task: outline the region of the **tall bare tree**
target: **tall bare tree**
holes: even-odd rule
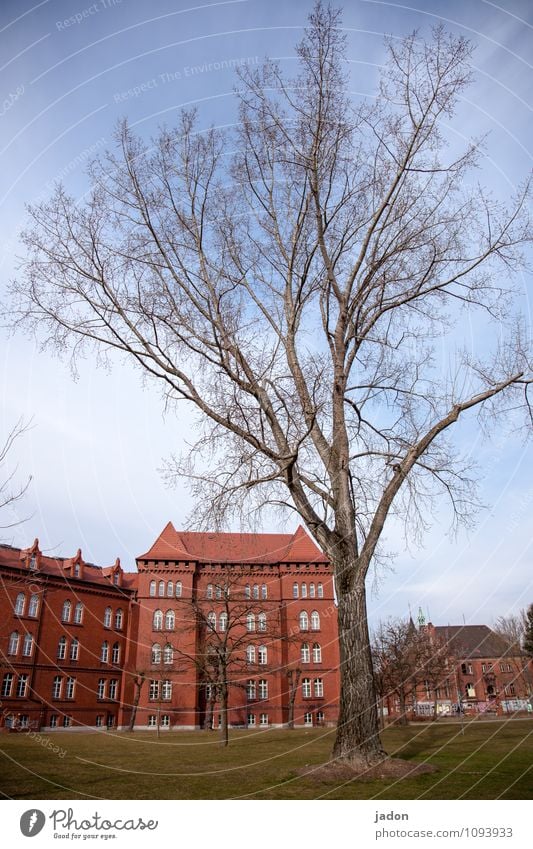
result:
[[[333,564],[337,592],[342,685],[334,756],[361,765],[385,758],[379,732],[366,611],[366,576],[383,552],[380,542],[389,516],[406,521],[410,536],[422,532],[440,494],[449,496],[455,523],[470,521],[475,504],[474,471],[449,439],[457,421],[476,410],[490,430],[491,417],[527,404],[531,373],[520,321],[513,314],[510,280],[521,264],[520,250],[532,237],[527,212],[530,184],[521,187],[507,208],[470,179],[482,155],[479,140],[458,151],[447,144],[446,127],[470,78],[470,45],[438,27],[426,43],[413,34],[402,41],[391,40],[376,96],[362,102],[350,101],[340,13],[317,3],[298,49],[299,73],[289,80],[275,61],[242,70],[236,95],[240,117],[236,131],[199,130],[194,112],[183,112],[178,126],[145,143],[124,122],[118,129],[115,148],[91,166],[92,193],[79,204],[60,186],[50,200],[30,209],[33,223],[24,235],[28,256],[14,289],[16,319],[48,343],[77,357],[93,344],[102,358],[117,350],[162,384],[167,402],[189,401],[198,414],[199,436],[195,451],[170,463],[169,474],[189,475],[200,522],[212,526],[271,504],[294,508]],[[492,327],[479,357],[463,349],[458,322],[473,313]],[[449,332],[447,357],[437,356]]]
[[[527,625],[527,613],[526,609],[522,609],[516,614],[510,614],[506,616],[502,615],[495,620],[491,629],[504,638],[508,643],[521,649]]]
[[[5,470],[8,460],[8,456],[15,442],[28,431],[30,425],[25,423],[22,418],[17,421],[8,434],[0,448],[0,511],[4,511],[11,507],[23,497],[26,492],[31,481],[31,475],[23,485],[15,485],[16,467],[10,471]],[[4,530],[20,524],[27,520],[18,518],[13,521],[0,525],[0,530]]]

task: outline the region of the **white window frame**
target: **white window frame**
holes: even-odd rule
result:
[[[31,657],[33,652],[33,648],[34,642],[33,635],[30,633],[26,633],[24,637],[23,643],[22,654],[23,657]]]
[[[257,650],[258,664],[261,665],[266,665],[268,662],[268,651],[266,645],[260,645]]]
[[[108,606],[109,607],[106,607],[104,612],[103,623],[104,627],[109,628],[111,627],[112,621],[112,608]]]
[[[163,611],[160,609],[156,609],[153,614],[152,621],[152,631],[161,631],[163,628]]]
[[[10,634],[8,646],[8,654],[13,656],[18,654],[20,639],[20,635],[16,630]]]
[[[302,681],[302,698],[311,698],[311,679],[306,677]]]
[[[29,603],[28,616],[33,617],[37,617],[39,609],[39,598],[38,594],[33,594],[30,596]]]
[[[19,593],[15,599],[14,608],[14,614],[16,615],[23,616],[25,608],[26,601],[26,597],[24,593]]]

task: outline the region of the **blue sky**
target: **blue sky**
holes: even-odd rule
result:
[[[55,180],[63,180],[69,191],[81,198],[88,187],[83,170],[88,159],[111,144],[114,123],[124,115],[147,138],[163,123],[172,123],[180,106],[197,104],[202,125],[231,124],[235,117],[232,64],[241,59],[254,64],[266,55],[279,58],[289,73],[294,66],[294,44],[300,37],[311,3],[274,0],[235,0],[213,3],[178,0],[96,0],[46,0],[38,3],[4,0],[0,5],[0,211],[2,242],[0,285],[3,290],[14,273],[21,249],[17,237],[25,222],[25,204],[47,196]],[[34,341],[2,333],[1,363],[3,388],[1,429],[4,434],[21,415],[34,424],[11,456],[19,481],[32,474],[28,495],[1,524],[31,515],[31,519],[19,528],[2,532],[5,541],[25,546],[38,536],[44,549],[67,556],[81,546],[86,558],[107,566],[119,555],[126,568],[133,568],[134,557],[146,550],[169,519],[179,528],[194,507],[185,489],[167,490],[158,471],[167,455],[182,448],[191,432],[191,419],[165,415],[157,390],[143,385],[125,362],[117,362],[109,373],[83,362],[75,382],[67,363],[39,350]],[[473,426],[460,433],[464,446],[478,457],[482,466],[481,496],[487,506],[474,530],[451,541],[446,535],[446,513],[438,514],[422,548],[406,551],[399,530],[391,526],[388,546],[398,552],[393,571],[379,575],[379,592],[369,599],[373,619],[402,614],[421,605],[434,622],[486,622],[533,602],[531,537],[533,502],[530,449],[512,435],[498,433],[490,444],[481,444]],[[419,0],[413,4],[352,0],[344,5],[353,97],[373,96],[377,69],[384,56],[383,33],[401,36],[417,28],[422,36],[439,20],[477,45],[474,57],[475,82],[465,95],[453,126],[452,141],[489,132],[486,157],[477,176],[500,196],[508,195],[532,167],[533,9],[528,1],[509,0],[504,5],[477,0],[466,3]],[[526,315],[530,308],[531,277],[525,273],[516,277]]]

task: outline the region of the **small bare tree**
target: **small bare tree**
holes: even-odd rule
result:
[[[377,687],[382,699],[397,698],[399,703],[398,725],[408,725],[408,705],[414,705],[417,687],[422,679],[421,672],[421,646],[420,635],[411,621],[390,619],[385,623],[380,624],[375,635],[372,648]]]
[[[447,145],[445,129],[471,76],[469,42],[437,28],[426,44],[415,33],[402,41],[390,40],[376,96],[353,104],[348,95],[345,42],[339,12],[317,3],[297,52],[300,71],[288,81],[275,61],[241,71],[238,91],[239,123],[235,131],[199,130],[194,112],[182,112],[180,123],[147,145],[124,122],[117,131],[117,148],[92,164],[90,196],[80,205],[59,186],[50,200],[30,209],[32,225],[23,236],[28,255],[13,292],[12,315],[49,344],[78,356],[91,345],[105,358],[110,351],[125,354],[164,388],[167,403],[187,401],[198,413],[200,433],[196,449],[169,465],[169,475],[190,476],[198,523],[208,527],[274,504],[296,510],[333,565],[338,603],[341,681],[340,712],[333,755],[361,766],[382,760],[366,608],[366,577],[383,555],[381,542],[388,518],[402,520],[411,539],[419,538],[442,492],[450,499],[454,525],[470,522],[476,506],[474,469],[449,440],[455,424],[471,411],[477,411],[487,432],[498,416],[522,406],[529,414],[530,361],[522,322],[515,314],[509,281],[521,266],[521,249],[533,236],[527,213],[530,185],[521,186],[507,208],[469,179],[482,154],[479,139],[458,152]],[[462,314],[488,323],[487,343],[478,356],[464,349],[459,328]],[[438,357],[446,338],[447,357]]]
[[[527,611],[523,609],[517,614],[512,614],[499,616],[494,622],[491,629],[505,639],[511,646],[515,646],[520,650],[522,646],[527,625]]]
[[[4,511],[8,508],[12,506],[23,497],[26,492],[31,481],[31,475],[23,485],[14,486],[14,480],[17,470],[16,468],[9,472],[4,472],[9,453],[17,439],[24,435],[28,430],[30,425],[24,423],[23,419],[19,419],[13,427],[4,442],[0,447],[0,511]],[[16,519],[16,520],[0,525],[1,530],[5,530],[20,524],[26,520]]]

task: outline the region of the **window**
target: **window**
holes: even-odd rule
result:
[[[258,664],[263,665],[267,664],[267,647],[263,645],[261,645],[258,649]]]
[[[97,699],[101,699],[105,698],[106,679],[102,678],[98,680],[97,691]]]
[[[162,611],[158,609],[154,611],[153,618],[153,627],[152,625],[153,630],[162,630],[163,622],[163,615]]]
[[[320,710],[316,712],[316,720],[318,725],[323,725],[325,720],[325,716],[324,711]]]
[[[300,631],[307,631],[309,628],[309,620],[308,615],[306,611],[301,611],[299,617],[299,625]]]
[[[261,587],[261,597],[263,600],[267,599],[268,595],[267,585],[265,584],[264,583]]]
[[[212,584],[208,584],[207,586],[206,593],[206,598],[211,599],[213,599],[213,586]]]
[[[216,599],[221,599],[222,597],[222,588],[220,585],[216,585],[215,590],[215,595]]]
[[[224,612],[220,614],[219,619],[219,628],[221,632],[225,632],[227,630],[228,620],[228,613]]]
[[[107,715],[106,725],[108,729],[114,727],[115,723],[115,716],[110,714]]]
[[[167,597],[168,597],[172,598],[174,594],[174,585],[173,581],[168,581],[167,586]]]
[[[255,584],[253,586],[253,591],[252,596],[253,594],[253,599],[259,599],[259,586]]]
[[[53,680],[52,695],[52,699],[57,699],[61,698],[62,680],[63,680],[61,676],[55,676]]]
[[[301,647],[301,662],[304,663],[309,663],[310,661],[310,655],[309,644],[307,643],[303,643]]]
[[[149,593],[150,597],[155,597],[156,595],[156,580],[151,580],[149,586]]]
[[[247,632],[251,632],[255,631],[255,616],[253,613],[249,613],[246,618],[246,622]]]
[[[323,598],[323,587],[322,583],[318,583],[317,588],[317,597],[319,598]]]
[[[245,598],[250,599],[251,597],[251,589],[249,584],[246,584],[245,589]]]
[[[8,655],[15,655],[18,653],[19,643],[19,635],[16,631],[11,633],[9,640],[8,647]]]
[[[299,588],[298,583],[295,582],[293,585],[293,598],[297,599],[299,596]]]
[[[112,609],[111,607],[107,607],[105,608],[103,621],[104,627],[110,628],[112,623]]]
[[[512,670],[511,664],[507,663],[506,667],[506,671],[509,672],[513,671]]]
[[[320,619],[319,615],[317,611],[312,611],[311,616],[311,630],[315,631],[320,630]]]
[[[163,655],[163,662],[166,664],[173,664],[173,650],[172,645],[168,644],[164,646]]]
[[[176,598],[178,598],[182,596],[182,583],[181,581],[177,581],[175,587],[175,594]]]
[[[57,656],[58,660],[63,660],[66,656],[67,640],[65,636],[62,636],[58,643]]]
[[[476,694],[474,684],[472,683],[468,683],[465,688],[466,697],[469,698],[476,698]]]
[[[318,664],[322,662],[321,648],[320,644],[314,642],[313,647],[313,663]]]
[[[116,586],[118,586],[120,581],[120,573],[121,572],[117,571],[113,574],[113,584]]]
[[[74,623],[81,624],[83,619],[83,605],[80,601],[75,605],[74,614]]]
[[[302,598],[306,598],[307,596],[307,586],[305,582],[301,584],[301,596]]]
[[[216,631],[216,614],[212,611],[208,613],[207,618],[207,622],[208,628],[212,631]]]
[[[160,725],[161,723],[161,727],[167,728],[170,727],[170,716],[168,715],[162,715]]]
[[[14,607],[14,611],[15,615],[24,615],[25,603],[25,593],[19,593],[16,598]]]
[[[246,659],[248,663],[255,663],[256,657],[256,651],[255,646],[251,645],[249,645],[246,650]]]
[[[74,698],[75,687],[76,679],[73,677],[68,677],[66,684],[66,699],[70,699]]]
[[[123,626],[123,610],[119,608],[116,612],[115,615],[115,629],[117,630],[121,630]]]
[[[156,643],[152,645],[151,656],[151,660],[152,664],[159,664],[161,661],[161,646]]]
[[[258,686],[258,693],[260,699],[268,699],[268,683],[266,679],[260,679]]]
[[[66,600],[63,604],[62,609],[62,613],[61,618],[63,622],[69,622],[71,615],[71,604],[70,600]]]
[[[268,726],[269,722],[268,718],[268,714],[264,713],[260,713],[260,726]]]
[[[160,580],[159,584],[158,593],[159,597],[164,597],[165,595],[165,582]]]
[[[29,566],[30,570],[35,571],[37,568],[36,557],[33,553],[30,559]]]
[[[503,663],[501,663],[499,664],[500,672],[504,672],[505,671],[505,667]]]
[[[10,697],[11,695],[13,681],[14,677],[14,673],[6,673],[3,678],[1,695],[4,697]]]
[[[27,692],[28,674],[23,674],[18,677],[16,693],[17,697],[25,697]]]
[[[70,727],[72,724],[72,716],[68,715],[64,715],[63,720],[63,727]]]
[[[254,727],[256,723],[256,719],[254,714],[248,714],[247,721],[248,726],[250,727]]]
[[[74,567],[74,577],[79,577],[80,575],[80,566],[79,564],[75,564]]]
[[[120,645],[117,641],[113,644],[112,651],[112,663],[114,664],[118,664],[120,659]]]
[[[112,700],[116,700],[117,698],[118,680],[116,679],[110,679],[109,684],[109,699]]]
[[[487,668],[485,663],[484,662],[481,666],[482,670],[482,673],[485,673]]]
[[[148,727],[157,727],[157,719],[156,715],[149,715],[148,720]]]
[[[162,700],[170,700],[172,697],[172,682],[167,679],[162,682]]]
[[[79,640],[75,638],[72,640],[70,650],[70,661],[77,661],[79,653]]]
[[[165,617],[165,630],[170,631],[174,630],[175,626],[175,614],[173,610],[167,610]]]
[[[33,635],[26,633],[24,638],[23,647],[23,656],[28,657],[32,656],[33,646]]]
[[[103,662],[107,663],[109,659],[109,646],[107,641],[103,641],[101,649],[101,654],[100,658],[101,662]]]
[[[247,683],[246,691],[248,700],[252,700],[256,698],[256,682],[250,678]]]
[[[311,583],[309,587],[309,597],[311,598],[315,598],[315,587],[314,583]]]
[[[324,693],[323,690],[323,682],[321,678],[318,678],[314,680],[314,696],[317,697],[323,697]]]
[[[151,679],[150,683],[149,692],[149,700],[157,700],[159,697],[159,681]]]
[[[39,602],[39,597],[36,593],[30,596],[29,604],[28,615],[35,618],[38,614]]]
[[[96,727],[102,727],[103,725],[103,719],[104,719],[103,715],[98,715],[97,714],[95,723]]]
[[[28,728],[29,726],[29,716],[24,714],[23,714],[19,716],[18,724],[19,722],[19,727],[24,728]]]
[[[266,614],[262,612],[263,613],[259,613],[258,618],[258,630],[261,632],[265,632],[267,629],[267,619]]]
[[[58,715],[53,713],[50,717],[50,721],[49,723],[51,728],[56,728],[58,724]]]
[[[515,685],[512,682],[509,686],[509,692],[511,695],[515,695],[516,693]]]
[[[302,697],[305,698],[310,698],[311,696],[311,679],[309,678],[304,678],[302,682]]]
[[[312,726],[313,724],[312,713],[307,711],[304,715],[304,725],[307,726]]]

